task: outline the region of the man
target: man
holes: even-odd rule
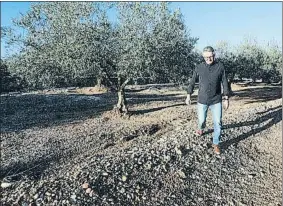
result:
[[[214,124],[213,145],[214,151],[216,154],[220,154],[219,142],[221,134],[222,120],[222,103],[221,84],[222,82],[224,95],[223,98],[223,104],[225,111],[229,106],[229,98],[228,100],[229,92],[227,78],[226,79],[224,67],[222,63],[215,60],[215,54],[214,49],[210,46],[208,46],[203,49],[203,57],[206,62],[197,65],[192,78],[189,85],[187,92],[186,104],[189,105],[191,104],[191,96],[193,92],[195,83],[197,78],[199,79],[198,104],[197,102],[198,120],[198,129],[196,132],[199,136],[203,135],[206,122],[207,113],[208,107],[211,110]]]

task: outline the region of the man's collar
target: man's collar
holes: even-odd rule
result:
[[[212,64],[208,64],[205,62],[204,62],[206,66],[212,66],[216,63],[216,59]]]

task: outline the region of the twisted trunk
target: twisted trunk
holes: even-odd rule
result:
[[[126,100],[124,88],[122,88],[118,90],[118,104],[117,102],[116,108],[119,112],[120,114],[127,113],[128,113],[127,102]]]
[[[231,84],[233,83],[235,77],[235,73],[233,72],[228,79],[228,84],[229,94],[232,95],[234,94],[232,90]]]
[[[96,81],[96,87],[101,88],[103,86],[102,83],[102,77],[98,77]]]
[[[128,109],[127,104],[125,93],[125,87],[129,81],[129,79],[124,80],[121,76],[118,76],[118,102],[115,109],[116,109],[118,113],[122,114],[126,114],[128,113]]]

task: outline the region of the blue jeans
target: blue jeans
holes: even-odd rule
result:
[[[220,140],[222,124],[222,104],[221,102],[210,106],[198,103],[197,107],[198,113],[198,129],[202,130],[204,129],[206,125],[206,120],[208,107],[209,108],[211,109],[214,126],[213,144],[218,145]]]

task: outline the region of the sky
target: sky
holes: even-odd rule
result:
[[[210,45],[214,46],[220,41],[226,41],[229,45],[234,46],[240,44],[245,37],[255,38],[260,44],[265,44],[269,41],[275,42],[282,47],[282,2],[171,2],[169,7],[173,10],[180,8],[185,23],[192,37],[198,37],[199,39],[196,48],[201,50],[205,46]],[[10,26],[12,23],[12,18],[16,18],[20,17],[20,12],[24,13],[29,10],[31,3],[29,2],[1,2],[1,26]],[[1,41],[1,57],[4,57],[8,53],[4,47],[6,43]]]

